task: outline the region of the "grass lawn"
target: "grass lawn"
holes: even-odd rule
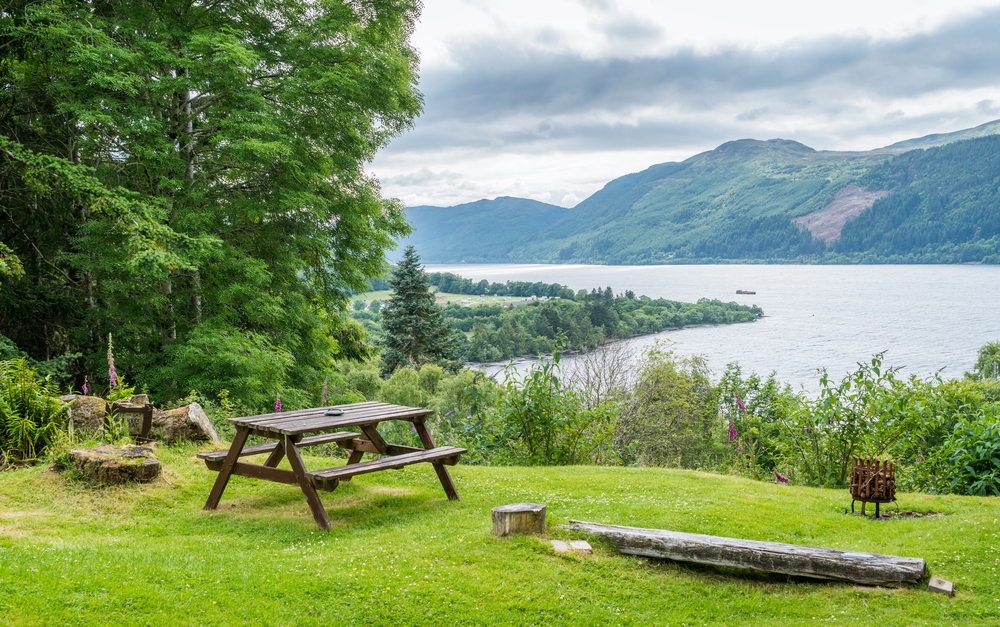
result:
[[[448,502],[429,465],[361,476],[330,493],[320,493],[335,527],[328,533],[318,531],[298,488],[233,476],[217,512],[201,510],[216,475],[194,458],[197,447],[160,449],[165,477],[150,485],[96,490],[44,467],[0,472],[0,625],[678,625],[992,625],[1000,620],[1000,586],[998,582],[1000,499],[903,494],[901,509],[946,514],[942,517],[874,521],[843,515],[850,502],[847,492],[759,483],[739,478],[651,468],[498,468],[459,466],[452,469],[463,501]],[[573,519],[926,558],[932,574],[955,582],[956,598],[926,593],[925,585],[887,589],[717,569],[625,556],[592,537],[593,557],[554,554],[547,540],[571,535],[550,526]],[[517,501],[548,504],[549,537],[495,537],[491,533],[490,508]],[[306,457],[307,467],[323,467],[329,460]]]

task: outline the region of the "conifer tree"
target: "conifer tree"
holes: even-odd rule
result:
[[[389,283],[393,293],[382,309],[384,335],[382,355],[382,373],[386,377],[401,365],[417,368],[426,363],[447,363],[452,357],[457,345],[450,328],[444,320],[441,308],[436,305],[418,255],[413,246],[407,246],[402,260],[393,270]]]

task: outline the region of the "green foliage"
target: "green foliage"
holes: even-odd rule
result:
[[[890,449],[901,434],[902,423],[887,418],[899,413],[909,398],[894,393],[897,386],[893,368],[883,368],[884,353],[878,353],[868,362],[859,362],[857,371],[844,376],[839,384],[832,381],[825,369],[820,369],[820,398],[815,400],[804,398],[785,420],[786,432],[783,440],[787,463],[794,469],[798,480],[807,485],[830,487],[841,487],[845,485],[851,466],[851,456],[866,454],[880,454]]]
[[[384,336],[382,340],[382,374],[387,376],[400,366],[419,367],[427,363],[448,363],[452,358],[457,342],[429,291],[426,275],[419,263],[420,259],[413,247],[409,246],[405,250],[403,260],[394,268],[389,282],[393,292],[381,313]]]
[[[32,461],[44,454],[46,449],[64,428],[66,416],[66,405],[57,399],[59,392],[57,387],[39,379],[25,358],[11,361],[0,361],[0,466]]]
[[[919,478],[923,480],[921,487],[933,493],[953,493],[980,496],[1000,496],[1000,409],[996,404],[978,408],[977,413],[965,415],[954,427],[953,431],[939,448],[932,449],[926,458],[918,458]]]
[[[560,352],[556,350],[551,360],[543,359],[520,377],[508,367],[501,383],[485,376],[473,390],[472,414],[462,428],[459,445],[472,447],[470,463],[534,465],[557,465],[594,463],[606,455],[612,439],[617,407],[609,401],[589,408],[582,393],[561,383],[559,375]]]
[[[423,105],[416,87],[417,56],[408,41],[420,4],[408,1],[341,3],[276,2],[263,9],[254,3],[32,2],[17,1],[3,13],[0,106],[0,191],[3,288],[0,292],[0,329],[31,357],[81,353],[71,366],[75,384],[104,384],[100,339],[113,331],[120,344],[115,356],[157,400],[175,398],[209,380],[213,395],[223,388],[255,410],[267,409],[277,387],[293,405],[315,395],[335,354],[363,358],[360,329],[346,322],[347,293],[364,291],[385,269],[385,254],[408,229],[400,203],[382,199],[378,182],[363,169],[379,149],[410,126]],[[14,277],[14,258],[35,260]],[[262,363],[246,375],[232,365]]]
[[[744,378],[739,363],[729,363],[717,387],[720,412],[731,427],[726,439],[733,457],[733,471],[759,480],[773,477],[782,460],[784,426],[799,399],[787,384],[783,385],[777,381],[773,372],[763,381],[755,372]]]
[[[710,382],[708,368],[703,358],[697,356],[681,357],[658,342],[646,352],[637,374],[634,386],[624,404],[615,434],[616,444],[622,452],[632,447],[643,465],[670,466],[689,468],[711,468],[717,466],[726,453],[722,443],[724,436],[717,401],[717,390]]]
[[[973,373],[966,373],[967,377],[975,379],[989,378],[996,379],[1000,379],[1000,341],[988,343],[980,347]]]

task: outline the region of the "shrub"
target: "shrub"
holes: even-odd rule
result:
[[[556,465],[595,462],[605,455],[611,441],[617,406],[609,402],[588,408],[584,395],[569,386],[562,386],[558,375],[561,356],[557,349],[551,359],[543,359],[520,377],[509,366],[501,383],[482,375],[472,393],[472,415],[460,428],[459,442],[470,448],[469,463],[541,465]]]
[[[58,387],[38,378],[34,369],[29,366],[27,360],[21,359],[0,362],[0,463],[5,465],[36,460],[55,439],[65,425],[66,405],[55,398],[59,393]]]
[[[930,452],[927,458],[918,459],[915,469],[915,483],[932,493],[953,493],[980,496],[1000,496],[1000,412],[996,405],[979,408],[978,412],[958,422],[944,444]]]
[[[727,454],[716,444],[721,441],[722,422],[719,417],[716,392],[709,380],[709,371],[704,359],[697,356],[679,357],[658,343],[646,352],[634,387],[624,395],[622,411],[616,426],[615,443],[619,455],[624,459],[630,450],[637,454],[641,463],[663,466],[676,466],[688,468],[703,468],[718,465],[719,458]]]

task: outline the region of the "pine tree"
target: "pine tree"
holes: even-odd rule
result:
[[[441,308],[436,305],[418,255],[413,246],[408,246],[401,261],[393,270],[389,283],[393,293],[382,309],[382,316],[384,333],[382,357],[382,374],[387,376],[400,366],[409,366],[417,368],[426,363],[447,363],[452,357],[457,346],[452,330],[444,320]]]

